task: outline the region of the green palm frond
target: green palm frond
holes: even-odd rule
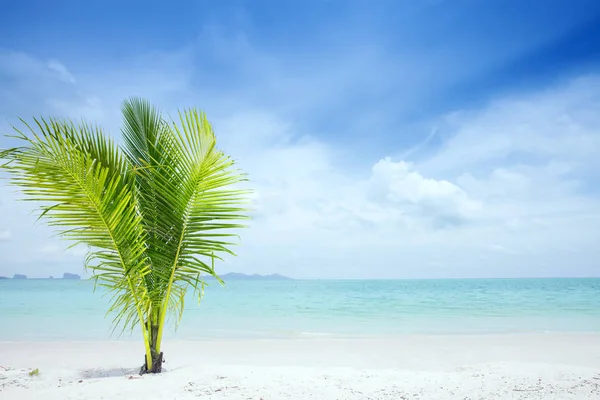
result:
[[[26,144],[10,155],[11,163],[5,167],[11,174],[10,182],[20,187],[25,199],[42,203],[40,216],[46,217],[50,226],[57,228],[61,236],[77,244],[84,244],[96,250],[86,256],[85,266],[93,270],[96,281],[120,293],[121,298],[127,300],[114,303],[113,307],[122,315],[134,315],[133,322],[143,321],[144,309],[148,307],[149,298],[145,286],[140,284],[143,277],[151,271],[145,255],[145,234],[140,216],[135,205],[134,179],[126,160],[120,153],[115,144],[98,129],[57,120],[34,119],[36,129],[26,123],[30,136],[18,131],[18,137]]]
[[[205,115],[193,109],[180,113],[179,125],[174,121],[165,123],[158,111],[142,100],[134,99],[124,104],[124,122],[125,151],[131,163],[136,166],[138,179],[138,197],[144,213],[144,222],[148,234],[148,257],[152,259],[154,283],[151,295],[155,301],[154,308],[160,310],[159,319],[163,322],[168,309],[176,311],[181,317],[185,288],[192,286],[201,296],[203,283],[200,277],[204,274],[216,276],[212,263],[213,258],[220,258],[219,253],[233,254],[229,247],[234,243],[224,240],[233,236],[228,233],[212,233],[216,230],[242,227],[229,221],[245,219],[244,208],[246,191],[225,189],[245,179],[243,175],[231,169],[234,163],[216,148],[216,138]],[[186,285],[175,285],[175,281]]]
[[[5,168],[10,162],[10,156],[15,154],[18,150],[17,148],[11,148],[7,149],[4,149],[0,150],[0,168]]]
[[[4,150],[0,150],[0,159],[3,159],[8,156],[11,152],[15,151],[15,149],[2,149]]]
[[[41,206],[41,215],[47,218],[50,226],[57,228],[62,236],[78,244],[84,244],[98,250],[86,257],[86,266],[95,270],[97,279],[112,287],[127,280],[135,284],[137,279],[150,271],[144,257],[144,235],[140,215],[136,212],[133,181],[126,159],[121,156],[116,146],[100,131],[84,125],[77,126],[72,123],[40,119],[35,121],[37,130],[26,124],[32,138],[19,131],[19,137],[27,144],[12,154],[11,164],[6,167],[11,173],[11,183],[21,187],[26,200],[39,202],[47,205]],[[138,290],[134,295],[146,296]]]

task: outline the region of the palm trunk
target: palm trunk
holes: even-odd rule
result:
[[[140,370],[140,375],[147,373],[162,373],[162,364],[164,361],[163,356],[163,352],[159,352],[160,347],[160,343],[158,343],[158,339],[159,328],[157,324],[147,324],[149,327],[148,331],[148,335],[151,363],[150,368],[148,365],[148,355],[145,355],[144,360],[144,364]]]

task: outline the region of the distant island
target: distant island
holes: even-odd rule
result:
[[[80,280],[81,276],[77,274],[74,274],[65,272],[63,275],[62,279],[73,280]],[[28,279],[26,275],[20,274],[15,274],[12,279],[21,280]],[[9,278],[4,276],[0,276],[0,279],[11,279]],[[56,279],[52,276],[50,276],[46,279]],[[43,279],[45,278],[40,278]]]
[[[220,275],[221,279],[225,281],[246,280],[272,280],[292,280],[293,278],[288,277],[278,274],[271,274],[267,275],[253,274],[249,275],[247,274],[231,272]],[[81,280],[81,275],[64,272],[62,279],[71,280]],[[26,275],[19,274],[15,274],[12,279],[27,279]],[[210,280],[214,280],[215,278],[211,276],[207,276],[203,279]],[[9,278],[1,276],[0,275],[0,279],[9,279]],[[53,275],[46,279],[54,279]]]
[[[279,274],[262,275],[258,274],[246,275],[248,274],[238,273],[233,272],[219,275],[221,279],[225,281],[230,280],[291,280],[293,279]],[[207,280],[214,280],[215,278],[211,276],[209,276],[204,278]]]

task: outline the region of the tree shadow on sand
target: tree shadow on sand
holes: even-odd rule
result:
[[[87,369],[80,372],[80,377],[84,379],[97,379],[102,378],[123,377],[132,376],[130,375],[139,376],[139,368],[94,368],[92,369]]]

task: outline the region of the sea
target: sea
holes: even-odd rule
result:
[[[210,283],[200,304],[195,299],[191,290],[186,298],[184,315],[177,330],[172,320],[165,332],[165,338],[175,340],[194,340],[210,338],[289,338],[389,336],[411,334],[467,334],[600,332],[600,279],[449,279],[445,280],[316,280],[230,281],[223,287],[215,282]],[[72,341],[139,340],[139,332],[113,330],[112,315],[107,315],[110,297],[93,288],[93,282],[86,280],[39,279],[15,280],[0,280],[0,341]]]

